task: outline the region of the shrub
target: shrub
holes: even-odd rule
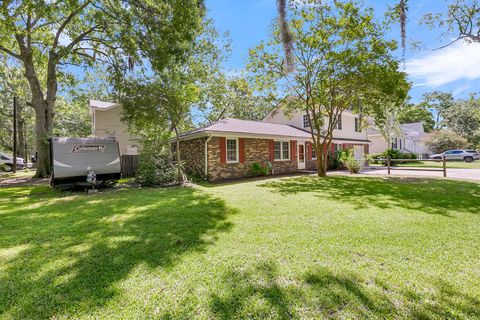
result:
[[[345,150],[340,153],[340,158],[343,165],[348,169],[350,173],[354,174],[355,173],[359,173],[363,167],[362,162],[355,159],[353,154],[353,150],[349,149],[351,150]]]
[[[406,159],[410,159],[413,160],[418,159],[418,158],[417,154],[411,153],[402,153],[402,158]],[[409,161],[412,162],[414,161]]]
[[[451,130],[439,130],[429,133],[425,140],[425,146],[429,149],[434,153],[442,153],[447,150],[456,149],[463,149],[468,147],[468,141],[464,138],[457,134]]]
[[[136,178],[139,183],[146,185],[166,185],[174,183],[177,177],[177,169],[171,160],[168,151],[165,150],[158,152],[151,150],[143,150],[140,156],[140,160]]]
[[[403,158],[403,154],[397,149],[387,149],[383,154],[383,158],[388,159],[386,158],[395,159],[401,159]],[[396,166],[398,165],[399,161],[391,161],[390,164],[390,166]],[[387,162],[385,161],[381,164],[386,165],[387,165]]]
[[[384,153],[376,153],[368,155],[368,160],[375,164],[379,164],[381,162],[377,159],[381,159],[385,158],[385,157]]]
[[[252,173],[254,176],[258,176],[267,175],[269,172],[269,167],[267,166],[263,166],[260,164],[256,162],[254,162],[253,164],[252,162],[251,169]]]
[[[332,160],[331,165],[331,169],[336,170],[342,169],[343,165],[338,153],[337,154]]]

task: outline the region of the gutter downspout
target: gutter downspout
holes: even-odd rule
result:
[[[209,135],[205,142],[204,149],[204,170],[205,180],[208,180],[208,144],[212,137],[212,134],[209,134]]]

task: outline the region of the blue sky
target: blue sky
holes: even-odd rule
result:
[[[427,12],[446,12],[446,0],[412,0],[410,4],[408,15],[407,33],[408,41],[420,42],[422,49],[415,49],[408,47],[406,51],[406,70],[413,85],[411,92],[412,102],[418,102],[423,93],[435,90],[452,92],[458,98],[466,97],[471,92],[476,92],[476,88],[480,86],[480,44],[474,44],[458,43],[445,49],[433,50],[449,42],[449,37],[441,37],[442,30],[430,30],[424,25],[419,24],[421,17]],[[217,28],[222,31],[229,31],[232,39],[232,51],[230,59],[226,63],[225,68],[234,72],[243,70],[247,62],[248,50],[256,45],[262,40],[268,37],[270,28],[276,15],[276,0],[206,0],[207,6],[210,11],[210,15],[215,21]],[[384,14],[388,4],[393,5],[398,0],[365,0],[365,4],[374,8],[376,14],[380,19]],[[399,26],[393,26],[389,36],[400,41],[400,35]]]

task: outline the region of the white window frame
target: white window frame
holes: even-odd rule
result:
[[[227,137],[225,141],[225,153],[226,163],[239,163],[239,141],[238,137],[234,138],[230,137]],[[236,142],[236,160],[234,161],[228,159],[228,140],[235,140]]]
[[[274,140],[274,161],[290,161],[291,159],[291,145],[290,141],[286,140]],[[275,158],[275,143],[278,142],[280,143],[280,159]],[[283,143],[286,142],[288,143],[288,158],[284,158],[283,155],[283,151],[284,151],[283,147]]]
[[[312,142],[310,145],[311,150],[312,160],[317,160],[317,156],[316,151],[314,147],[314,145]],[[314,151],[315,153],[315,158],[313,155]]]
[[[360,118],[356,117],[355,116],[354,125],[354,131],[361,134],[362,130],[360,122]]]
[[[342,115],[340,114],[337,120],[337,121],[335,129],[341,131],[343,130],[343,128]]]
[[[304,114],[302,118],[303,122],[303,128],[311,128],[311,124],[308,117],[308,114]],[[305,125],[307,122],[308,126]]]

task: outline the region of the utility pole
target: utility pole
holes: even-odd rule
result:
[[[15,173],[17,169],[17,98],[18,97],[14,96],[13,105],[13,161],[12,172]]]
[[[27,146],[27,136],[25,126],[24,127],[24,147],[23,145],[24,151],[24,169],[27,169],[28,167],[28,163]]]

